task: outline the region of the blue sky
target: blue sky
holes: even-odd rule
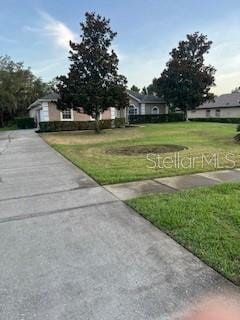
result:
[[[208,35],[209,39],[214,43],[206,61],[216,67],[216,86],[213,91],[217,94],[225,93],[240,85],[240,4],[239,0],[220,1],[172,0],[165,1],[161,0],[124,0],[120,1],[98,0],[8,0],[1,3],[0,20],[0,55],[9,54],[15,61],[24,61],[26,66],[30,66],[35,74],[46,80],[50,80],[57,75],[66,73],[68,68],[68,39],[78,40],[80,32],[79,22],[83,20],[85,11],[95,11],[111,19],[111,23],[113,30],[119,33],[114,43],[114,47],[120,58],[120,71],[128,78],[129,86],[135,84],[141,87],[150,83],[153,77],[159,76],[169,58],[169,53],[173,47],[177,46],[179,40],[184,39],[186,34],[198,31]]]

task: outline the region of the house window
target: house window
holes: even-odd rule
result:
[[[68,109],[61,111],[61,120],[64,121],[72,121],[73,119],[73,110],[71,109]]]
[[[216,109],[215,114],[216,117],[220,117],[221,111],[220,109]]]
[[[211,113],[211,110],[210,109],[206,109],[206,117],[210,117]]]
[[[132,105],[129,107],[129,115],[137,115],[138,113],[138,108],[136,106]]]
[[[155,106],[152,108],[152,114],[154,115],[158,115],[159,113],[159,108]]]

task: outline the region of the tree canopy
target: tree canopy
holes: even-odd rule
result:
[[[240,86],[238,87],[237,87],[231,91],[233,92],[231,93],[240,93]]]
[[[133,85],[130,90],[138,93],[140,92],[140,88],[139,88],[135,85]]]
[[[157,80],[155,77],[152,81],[152,82],[147,88],[147,90],[148,94],[153,95],[151,94],[156,94],[157,92]]]
[[[95,14],[87,12],[85,15],[86,21],[80,24],[82,32],[80,43],[70,42],[70,68],[67,76],[60,76],[58,79],[57,90],[60,97],[58,101],[58,108],[63,110],[70,108],[77,110],[81,110],[92,117],[96,119],[96,131],[99,132],[99,124],[100,114],[109,108],[114,107],[118,109],[125,108],[128,103],[128,99],[126,91],[127,79],[118,73],[118,65],[119,61],[117,56],[112,47],[112,42],[117,34],[111,30],[110,24],[110,20]]]
[[[35,77],[29,68],[24,68],[24,64],[21,62],[15,62],[8,56],[0,56],[0,126],[4,126],[5,119],[11,119],[17,115],[22,115],[26,114],[28,106],[35,100],[48,91],[48,85],[39,78]]]
[[[215,85],[214,81],[215,81],[214,75],[216,70],[213,66],[204,64],[204,55],[208,53],[213,41],[208,41],[207,36],[199,33],[200,32],[195,32],[195,33],[187,35],[187,39],[183,41],[180,41],[178,47],[173,49],[170,53],[171,57],[166,66],[159,79],[155,82],[157,90],[157,94],[164,97],[165,100],[174,111],[177,107],[184,112],[187,120],[187,110],[191,110],[203,103],[214,98],[214,94],[210,92],[211,87]]]

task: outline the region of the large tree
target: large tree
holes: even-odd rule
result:
[[[100,114],[109,108],[114,107],[118,109],[125,108],[128,104],[128,98],[126,92],[126,86],[127,82],[126,78],[118,73],[118,65],[119,61],[117,55],[112,49],[112,42],[117,34],[111,30],[110,24],[110,20],[95,14],[96,13],[85,13],[86,21],[80,24],[82,31],[80,43],[69,42],[71,49],[69,58],[71,62],[69,72],[67,76],[62,76],[58,78],[57,90],[60,97],[58,101],[58,108],[63,110],[68,108],[72,108],[78,111],[81,110],[95,119],[96,127],[96,132],[100,132],[99,122],[100,118]]]
[[[237,87],[231,91],[233,92],[231,93],[240,93],[240,86],[238,87]]]
[[[152,81],[152,82],[147,88],[147,93],[150,95],[156,94],[158,90],[157,89],[157,80],[155,77]]]
[[[178,47],[173,49],[170,53],[171,57],[160,77],[156,82],[157,92],[159,96],[163,96],[165,100],[173,111],[177,108],[183,111],[187,121],[187,111],[194,109],[206,101],[214,99],[214,95],[210,91],[211,87],[215,85],[214,80],[215,68],[210,65],[205,65],[204,56],[209,50],[212,44],[212,41],[208,41],[207,36],[197,32],[193,34],[188,34],[186,40],[179,42]]]
[[[132,85],[131,89],[129,90],[139,93],[140,91],[140,87],[139,89],[136,85]]]
[[[4,126],[6,120],[12,119],[18,115],[25,115],[27,112],[27,106],[35,100],[48,91],[48,85],[42,82],[40,78],[35,77],[29,68],[25,68],[22,62],[13,62],[9,56],[0,56],[0,126]]]

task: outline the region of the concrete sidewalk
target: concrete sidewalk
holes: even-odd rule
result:
[[[234,286],[136,213],[105,189],[99,186],[83,172],[75,167],[47,145],[31,130],[0,133],[0,257],[0,318],[11,320],[82,320],[90,319],[103,320],[120,320],[173,319],[176,312],[188,306],[192,300],[211,291],[235,290]]]
[[[147,180],[124,183],[109,185],[103,187],[121,200],[126,200],[137,197],[150,194],[157,193],[168,193],[199,187],[206,187],[225,182],[240,182],[240,169],[233,170],[226,170],[194,174],[179,176],[160,178],[152,180]]]

